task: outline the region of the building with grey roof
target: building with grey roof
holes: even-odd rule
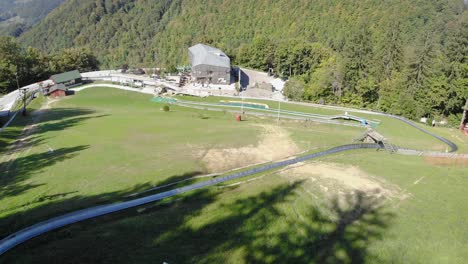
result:
[[[49,78],[56,84],[63,84],[68,87],[74,86],[78,85],[82,83],[82,77],[78,70],[73,70],[75,71],[71,71],[59,74],[53,75]]]
[[[198,44],[189,48],[189,54],[192,70],[192,79],[198,82],[209,84],[230,84],[231,80],[231,69],[230,58],[222,51],[218,49],[202,44]]]

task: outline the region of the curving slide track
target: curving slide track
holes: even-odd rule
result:
[[[197,183],[152,195],[124,202],[98,206],[77,211],[50,219],[31,226],[12,234],[0,241],[0,256],[14,247],[42,234],[79,222],[120,211],[150,203],[174,196],[191,191],[197,190],[251,175],[291,165],[315,158],[341,152],[359,149],[383,149],[384,146],[377,144],[371,144],[361,143],[359,144],[351,144],[339,146],[320,152],[269,164],[259,167],[217,178]],[[401,117],[380,113],[374,113],[374,114],[390,116],[408,124],[432,136],[448,145],[453,153],[457,149],[457,145],[450,141],[426,130],[418,126],[411,121]]]
[[[383,148],[377,144],[362,144],[353,144],[340,146],[321,152],[311,154],[304,156],[262,166],[257,168],[235,173],[222,177],[178,188],[172,190],[125,202],[99,206],[81,210],[50,219],[39,223],[19,231],[7,237],[0,241],[0,255],[14,247],[44,233],[75,223],[89,219],[139,206],[157,201],[180,194],[196,190],[259,173],[294,164],[315,158],[349,150],[362,149],[378,149]]]

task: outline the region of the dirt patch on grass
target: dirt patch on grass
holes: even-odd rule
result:
[[[329,197],[340,197],[345,198],[351,194],[357,192],[361,192],[369,196],[373,196],[379,198],[394,199],[406,199],[409,195],[404,193],[398,186],[388,183],[383,180],[368,174],[357,167],[332,163],[314,162],[315,163],[300,164],[293,166],[287,168],[281,172],[282,176],[287,177],[292,180],[306,180],[305,188],[312,192],[318,190]]]
[[[450,166],[464,167],[468,167],[468,154],[464,154],[466,155],[461,155],[450,157],[443,157],[427,156],[424,158],[426,162],[427,163],[431,165],[441,166],[445,166],[452,167]]]
[[[285,158],[297,154],[300,150],[290,137],[289,133],[285,130],[279,127],[270,125],[260,125],[263,130],[260,140],[256,146],[252,145],[244,147],[237,148],[215,149],[211,149],[203,151],[195,151],[195,155],[202,161],[207,171],[211,173],[224,171],[245,166],[261,163],[273,161]]]

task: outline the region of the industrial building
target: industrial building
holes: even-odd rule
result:
[[[230,58],[222,51],[216,48],[211,47],[203,44],[198,44],[189,48],[189,54],[192,70],[192,81],[207,84],[225,84],[229,85],[231,82],[231,69]]]

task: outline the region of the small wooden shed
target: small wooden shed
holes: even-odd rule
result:
[[[47,95],[51,97],[65,97],[67,94],[67,89],[64,84],[58,84],[53,86],[48,90]]]

